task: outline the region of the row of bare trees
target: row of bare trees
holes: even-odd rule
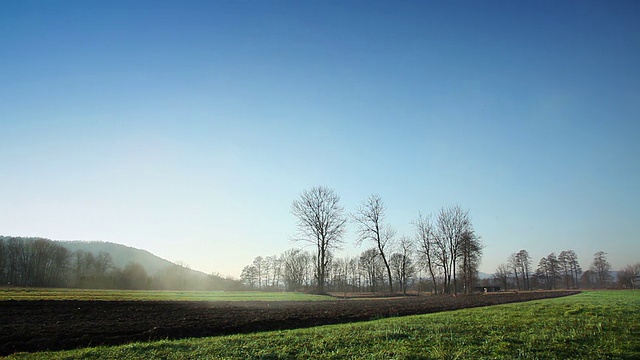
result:
[[[537,288],[553,289],[557,288],[557,280],[562,279],[565,288],[579,288],[579,278],[582,273],[576,253],[572,250],[562,251],[558,257],[555,253],[551,253],[545,257],[541,258],[535,271],[532,269],[532,260],[527,250],[522,249],[518,252],[512,254],[508,257],[507,262],[498,266],[494,275],[494,278],[506,291],[511,283],[513,288],[520,290],[530,290]]]
[[[288,290],[296,289],[301,285],[315,287],[316,291],[323,293],[330,287],[361,289],[366,287],[380,291],[383,283],[388,292],[406,292],[409,282],[416,282],[414,275],[426,268],[434,292],[455,293],[460,290],[471,292],[477,279],[477,270],[482,256],[482,245],[472,226],[468,212],[459,206],[443,207],[438,213],[425,216],[421,214],[412,223],[416,231],[413,237],[403,236],[397,237],[396,231],[386,220],[386,208],[381,197],[375,194],[368,197],[353,213],[347,214],[340,204],[340,198],[333,189],[321,186],[303,191],[299,198],[292,202],[291,212],[297,219],[297,236],[295,240],[311,244],[315,250],[311,252],[293,249],[278,257],[257,258],[243,269],[241,278],[247,286],[254,288],[273,288],[281,285]],[[343,246],[348,223],[355,225],[357,245],[367,244],[371,247],[355,258],[334,258],[333,254]]]
[[[61,286],[66,283],[70,261],[70,252],[65,248],[56,244],[50,240],[40,239],[27,240],[19,238],[12,237],[10,238],[0,238],[0,284],[13,284],[21,286],[33,286],[44,287]]]
[[[424,216],[420,214],[413,224],[416,230],[416,237],[421,258],[433,284],[437,283],[436,278],[441,275],[444,280],[442,292],[447,293],[456,293],[458,288],[456,270],[461,272],[462,287],[465,293],[473,290],[473,286],[477,277],[477,269],[480,263],[483,247],[479,236],[475,233],[469,217],[468,211],[462,209],[458,206],[451,207],[443,208],[436,214]]]
[[[329,253],[324,285],[325,290],[341,292],[382,291],[386,288],[395,292],[406,292],[409,285],[416,281],[416,267],[413,257],[414,253],[407,248],[405,252],[400,251],[392,253],[389,257],[388,262],[391,272],[392,286],[389,282],[387,269],[376,247],[363,251],[360,255],[352,257],[334,257],[333,253]],[[292,248],[279,255],[268,256],[264,257],[258,256],[242,270],[241,279],[248,289],[299,291],[299,290],[310,291],[317,287],[315,263],[316,255],[302,249]]]
[[[97,255],[87,251],[78,250],[70,254],[69,273],[69,286],[81,288],[108,288],[113,286],[114,278],[113,270],[115,269],[112,257],[109,253],[102,251],[97,253]]]
[[[606,288],[614,286],[611,266],[606,258],[606,253],[602,251],[596,252],[588,270],[583,271],[579,263],[577,254],[572,250],[561,251],[558,256],[553,252],[539,260],[537,268],[533,271],[530,254],[525,250],[520,250],[519,252],[511,254],[505,263],[498,266],[494,275],[494,281],[499,284],[505,289],[512,288],[520,290],[546,289],[550,290],[560,288],[572,289],[579,288]],[[632,288],[634,285],[632,281],[635,276],[640,275],[640,264],[636,266],[629,265],[622,271],[618,273],[618,288]]]

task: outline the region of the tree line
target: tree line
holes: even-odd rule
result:
[[[103,251],[96,253],[81,250],[71,251],[52,240],[39,238],[0,237],[0,285],[27,287],[55,287],[114,289],[202,290],[238,290],[243,288],[239,281],[222,277],[215,274],[209,275],[194,273],[186,264],[172,264],[162,269],[157,274],[149,275],[143,265],[137,262],[130,262],[122,268],[115,266],[111,254]]]
[[[588,270],[583,271],[574,250],[563,250],[558,255],[552,253],[540,259],[535,269],[528,251],[523,249],[509,256],[506,263],[499,265],[493,277],[479,280],[478,273],[483,247],[481,238],[474,230],[468,211],[457,205],[442,208],[434,214],[423,215],[419,213],[412,223],[414,234],[398,236],[394,229],[386,220],[386,208],[380,196],[373,194],[366,199],[352,212],[347,214],[340,204],[340,198],[333,189],[321,186],[303,191],[292,203],[291,212],[297,220],[297,234],[295,240],[310,244],[314,250],[308,251],[294,247],[281,254],[264,257],[258,256],[242,270],[241,280],[248,289],[327,291],[380,291],[405,293],[408,289],[438,293],[470,292],[489,286],[521,290],[570,288],[603,288],[607,287],[632,288],[640,275],[640,263],[628,266],[618,273],[617,282],[613,282],[612,272],[604,251],[597,252]],[[368,244],[368,248],[355,257],[336,257],[334,253],[342,248],[348,224],[355,226],[357,245]]]
[[[634,288],[633,279],[640,276],[640,263],[633,265],[628,265],[622,270],[618,272],[615,283],[611,267],[604,251],[599,251],[594,254],[592,262],[587,270],[583,271],[579,263],[577,254],[572,250],[564,250],[557,255],[553,252],[540,259],[536,268],[532,268],[532,260],[527,250],[523,249],[509,256],[506,263],[500,264],[494,273],[492,285],[497,285],[505,289],[523,290],[544,289],[551,290],[563,288],[568,289],[591,288]]]
[[[294,240],[311,244],[314,250],[291,249],[282,254],[264,258],[259,256],[242,270],[241,279],[249,288],[297,290],[314,290],[320,293],[327,291],[367,291],[406,292],[409,287],[423,286],[425,290],[437,293],[471,292],[478,281],[478,269],[481,259],[483,246],[471,223],[469,212],[457,205],[441,208],[437,213],[424,216],[420,214],[410,223],[415,227],[412,236],[403,235],[398,237],[396,231],[386,220],[386,208],[381,197],[375,194],[368,197],[351,213],[346,213],[340,203],[340,198],[333,189],[320,186],[305,190],[291,205],[291,212],[297,220],[297,236]],[[341,258],[335,257],[335,252],[343,247],[347,224],[352,224],[356,231],[355,243],[359,245],[366,244],[370,247],[357,256]],[[421,276],[424,270],[426,274],[424,281]]]

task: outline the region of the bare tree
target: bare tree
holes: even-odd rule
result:
[[[560,264],[555,253],[553,252],[547,256],[547,260],[549,264],[549,268],[551,279],[551,287],[552,289],[556,289],[556,281],[559,277],[561,270]]]
[[[68,285],[67,281],[70,261],[71,257],[71,253],[68,249],[61,246],[57,246],[50,256],[52,256],[51,260],[52,264],[48,271],[48,275],[50,276],[51,280],[50,286],[59,287],[66,286]]]
[[[382,272],[378,249],[374,248],[366,250],[360,255],[358,265],[360,270],[363,274],[365,279],[365,283],[370,286],[370,291],[375,292],[377,289],[378,279],[380,279]]]
[[[240,278],[245,286],[250,287],[248,288],[253,289],[256,287],[257,283],[257,271],[254,265],[246,265],[243,269],[241,273]]]
[[[541,258],[539,262],[538,268],[536,272],[536,276],[540,279],[545,281],[546,287],[549,291],[556,288],[556,280],[560,274],[561,268],[560,263],[557,258],[553,252],[546,257]]]
[[[437,264],[437,253],[435,227],[433,223],[431,214],[425,217],[420,213],[417,218],[413,223],[416,232],[415,236],[418,246],[420,255],[431,278],[433,286],[433,291],[437,292],[436,280]]]
[[[573,287],[573,281],[574,279],[572,275],[572,269],[570,259],[570,253],[568,253],[573,251],[570,250],[566,251],[562,251],[558,256],[558,260],[560,268],[562,272],[562,276],[564,280],[565,288],[568,289]]]
[[[278,289],[280,285],[282,273],[282,266],[283,266],[281,258],[275,255],[265,257],[266,266],[268,277],[268,281],[267,286],[272,289]]]
[[[577,254],[572,250],[568,250],[566,253],[566,260],[568,263],[570,269],[570,273],[572,278],[573,287],[579,288],[579,280],[582,273],[582,269],[579,264]]]
[[[470,224],[469,229],[463,234],[459,248],[459,252],[462,259],[462,263],[460,269],[462,274],[462,278],[464,290],[465,293],[471,293],[473,290],[475,281],[478,279],[478,265],[479,267],[483,246],[481,242],[480,237],[476,235]]]
[[[505,291],[508,289],[508,282],[509,274],[511,273],[511,269],[509,265],[507,264],[500,264],[497,268],[495,273],[494,274],[494,278],[499,281],[502,285]]]
[[[350,281],[352,288],[356,291],[361,291],[362,287],[362,275],[358,268],[358,257],[353,257],[349,259],[348,268],[348,272]]]
[[[470,224],[468,211],[462,210],[461,206],[456,205],[447,208],[443,208],[438,212],[436,224],[437,234],[436,239],[441,252],[441,259],[445,274],[445,292],[448,293],[452,292],[457,293],[456,271],[457,261],[460,255],[460,247],[463,237],[470,229]],[[450,286],[453,278],[453,288]]]
[[[538,285],[542,282],[543,282],[546,289],[551,289],[549,283],[549,265],[548,261],[546,257],[544,257],[539,260],[538,266],[536,270],[535,277],[536,280]]]
[[[523,287],[524,290],[529,290],[531,289],[529,276],[530,272],[531,264],[531,258],[529,254],[526,250],[522,249],[516,254],[515,258],[518,268],[519,266],[521,277],[522,277]]]
[[[389,292],[393,293],[393,280],[387,252],[387,248],[396,232],[389,225],[384,223],[384,218],[386,209],[380,196],[376,195],[371,195],[356,211],[353,215],[353,221],[358,225],[358,246],[364,241],[369,241],[374,243],[383,262],[387,272],[389,283]]]
[[[399,244],[399,251],[391,255],[390,262],[396,279],[400,286],[400,291],[405,295],[406,295],[408,279],[414,274],[414,267],[412,257],[413,249],[413,245],[410,239],[405,236],[401,236]]]
[[[598,287],[602,288],[607,286],[611,280],[611,276],[609,272],[611,267],[606,258],[606,253],[602,251],[599,251],[594,254],[594,259],[592,264],[591,269],[596,275]]]
[[[74,276],[75,287],[85,287],[89,279],[94,275],[95,265],[95,258],[91,252],[87,252],[82,250],[76,250],[72,255],[72,263],[71,265]]]
[[[253,267],[254,267],[257,278],[258,286],[259,290],[264,288],[263,284],[263,280],[267,277],[267,279],[269,275],[265,276],[266,269],[266,263],[263,257],[262,256],[258,256],[256,257],[255,257],[252,263]]]
[[[95,273],[97,277],[104,277],[107,273],[107,272],[113,268],[113,260],[111,254],[103,251],[100,251],[95,259]]]
[[[29,279],[29,285],[38,287],[47,286],[46,277],[48,272],[47,265],[49,261],[49,254],[52,253],[56,246],[52,241],[43,239],[36,239],[34,240],[25,240],[26,246],[26,254],[28,254],[28,263],[25,263],[25,267],[29,269],[27,278]]]
[[[635,287],[634,279],[638,278],[640,275],[640,262],[635,264],[625,266],[622,270],[618,272],[617,280],[619,288],[626,289],[634,289]]]
[[[515,279],[517,289],[521,291],[521,288],[520,279],[518,275],[520,267],[518,258],[516,253],[514,253],[509,256],[507,260],[509,268],[513,271]]]
[[[349,258],[336,258],[331,265],[332,270],[331,277],[332,279],[331,284],[333,287],[334,291],[343,292],[345,296],[348,291],[350,283],[349,274]]]
[[[289,250],[288,250],[283,254],[282,259],[284,270],[284,277],[285,287],[287,291],[294,291],[300,289],[305,283],[308,265],[310,261],[311,255],[303,250],[294,248]]]
[[[298,220],[299,240],[310,242],[316,246],[316,276],[319,293],[324,293],[324,289],[330,250],[336,248],[340,248],[345,230],[346,218],[344,215],[344,209],[339,205],[340,197],[336,194],[334,190],[321,186],[304,191],[301,195],[299,199],[293,201],[291,212]]]

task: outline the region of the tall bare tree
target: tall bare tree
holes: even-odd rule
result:
[[[351,285],[354,291],[361,291],[362,287],[362,275],[358,268],[358,257],[350,257],[348,264],[348,272]]]
[[[87,283],[90,278],[94,275],[95,265],[95,258],[93,253],[81,250],[76,250],[72,255],[72,261],[71,265],[74,278],[75,287],[84,287],[88,285]]]
[[[513,271],[515,279],[517,290],[521,290],[520,278],[518,276],[520,269],[519,261],[516,253],[513,253],[508,257],[507,262],[509,268]]]
[[[437,234],[436,238],[440,248],[444,252],[449,254],[441,254],[445,275],[445,292],[448,293],[452,292],[457,294],[457,286],[456,273],[457,261],[460,255],[460,248],[463,237],[470,229],[470,223],[468,211],[463,210],[459,205],[443,208],[438,212],[436,223]],[[451,285],[453,279],[453,288]]]
[[[51,267],[47,271],[51,279],[49,286],[67,286],[67,280],[70,260],[71,256],[71,252],[67,249],[61,246],[57,246],[51,253]]]
[[[539,279],[544,281],[548,290],[556,289],[556,280],[559,276],[561,271],[561,266],[554,252],[552,252],[546,257],[541,258],[539,262],[538,267],[536,271],[536,275]]]
[[[385,266],[387,272],[389,283],[389,292],[393,293],[393,280],[387,252],[390,244],[396,232],[389,225],[384,223],[384,220],[386,208],[380,196],[373,194],[356,210],[356,213],[352,215],[353,221],[358,225],[358,242],[359,246],[363,241],[370,241],[374,244]]]
[[[531,288],[529,276],[531,271],[531,258],[529,254],[526,250],[522,249],[516,254],[515,259],[518,267],[519,267],[523,285],[523,290],[530,290]]]
[[[572,279],[573,287],[579,288],[579,280],[582,273],[582,269],[579,264],[577,254],[572,250],[568,250],[566,253],[566,259],[569,265],[571,275]]]
[[[508,290],[508,282],[509,274],[511,273],[511,269],[509,265],[505,263],[498,265],[494,274],[494,279],[495,279],[501,283],[504,288],[505,291]]]
[[[409,237],[403,236],[399,240],[398,252],[392,254],[390,258],[390,263],[398,283],[399,283],[401,292],[406,295],[408,279],[413,275],[415,270],[414,268],[412,255],[413,253],[413,245]]]
[[[337,258],[333,260],[331,265],[332,269],[331,277],[334,291],[344,292],[345,297],[347,292],[351,289],[353,284],[352,280],[351,267],[351,260],[346,257],[342,258]]]
[[[258,256],[256,257],[255,257],[252,263],[255,269],[256,275],[257,276],[258,288],[262,289],[263,287],[263,280],[269,276],[265,276],[266,264],[264,259],[262,256]]]
[[[472,293],[474,286],[474,284],[478,278],[478,265],[479,267],[483,246],[480,237],[476,235],[476,234],[469,224],[469,229],[463,234],[459,248],[459,254],[462,258],[462,262],[460,268],[462,275],[462,279],[465,293]]]
[[[377,289],[378,279],[382,278],[382,271],[380,261],[379,251],[375,248],[370,249],[366,250],[359,256],[358,263],[359,269],[362,273],[364,277],[365,281],[370,287],[370,291],[374,292],[378,290]]]
[[[6,275],[8,284],[21,285],[26,285],[26,282],[23,282],[21,267],[21,263],[20,259],[23,258],[23,254],[25,250],[24,242],[17,238],[12,237],[7,240],[5,250],[6,248]]]
[[[570,252],[574,252],[571,249],[566,251],[562,251],[558,256],[558,260],[564,281],[565,287],[568,289],[574,286],[574,278],[572,274],[571,257]]]
[[[286,251],[282,256],[285,287],[287,291],[294,291],[300,289],[305,284],[308,265],[311,260],[311,254],[300,249],[293,248]]]
[[[103,251],[100,251],[95,258],[95,275],[98,277],[102,277],[106,276],[107,272],[113,268],[113,260],[111,254]]]
[[[240,278],[244,285],[250,288],[250,289],[254,289],[256,287],[258,278],[257,273],[257,271],[254,265],[246,265],[243,269],[241,273]]]
[[[265,257],[265,262],[267,263],[267,267],[268,271],[267,272],[269,276],[268,278],[268,282],[267,286],[273,289],[278,289],[280,285],[283,269],[283,263],[281,258],[275,255]]]
[[[437,273],[437,249],[435,228],[431,215],[424,216],[420,213],[417,219],[412,222],[416,231],[415,236],[418,246],[419,252],[431,279],[433,286],[433,291],[437,293],[436,273]]]
[[[297,225],[299,234],[298,240],[306,241],[316,246],[316,276],[319,293],[324,293],[324,287],[327,274],[327,266],[329,262],[331,249],[340,249],[345,231],[345,225],[347,220],[344,214],[344,209],[339,205],[340,197],[336,194],[334,190],[323,186],[319,186],[306,190],[301,194],[299,199],[293,201],[291,211],[294,216],[299,220]]]
[[[606,253],[602,251],[599,251],[594,254],[594,258],[591,266],[591,270],[596,274],[597,283],[600,288],[606,287],[609,283],[611,279],[610,271],[611,267],[609,263],[606,258]]]

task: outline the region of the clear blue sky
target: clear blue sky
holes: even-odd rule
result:
[[[527,248],[535,262],[552,252],[574,249],[586,269],[596,251],[604,250],[615,269],[640,260],[640,2],[634,1],[432,1],[171,1],[4,1],[0,13],[0,235],[110,241],[145,249],[172,261],[181,260],[200,270],[235,276],[258,255],[274,255],[294,246],[295,222],[289,205],[305,189],[321,184],[335,189],[350,212],[371,193],[380,194],[388,208],[388,220],[401,234],[412,235],[411,222],[419,212],[428,213],[453,204],[469,209],[476,229],[486,244],[481,270],[490,273],[512,253]],[[355,233],[351,227],[341,256],[355,256],[366,249],[354,246]]]

